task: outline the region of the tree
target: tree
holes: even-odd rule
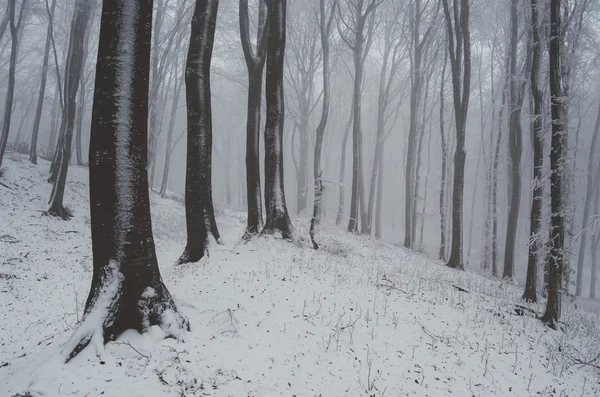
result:
[[[352,52],[354,67],[353,97],[352,104],[353,171],[350,216],[347,230],[356,234],[359,229],[359,205],[362,223],[361,228],[366,232],[366,216],[363,183],[361,112],[362,104],[362,88],[364,76],[364,65],[371,46],[375,27],[374,15],[377,8],[384,0],[343,0],[349,15],[344,16],[339,6],[339,20],[344,28],[338,26],[340,37]]]
[[[321,216],[320,212],[323,187],[321,163],[322,148],[323,144],[325,130],[328,122],[330,106],[330,67],[329,63],[330,53],[330,47],[329,38],[332,24],[338,0],[333,0],[329,15],[326,14],[325,0],[319,0],[319,27],[322,51],[323,73],[323,98],[321,118],[316,131],[316,138],[314,158],[314,197],[313,214],[310,225],[310,236],[314,248],[319,249],[314,237],[315,227],[319,222]]]
[[[98,55],[98,63],[104,66],[97,69],[91,129],[89,168],[90,176],[90,206],[93,258],[93,278],[82,322],[65,346],[66,360],[70,360],[94,340],[100,343],[113,340],[126,330],[133,329],[144,333],[151,325],[159,325],[167,335],[176,337],[180,330],[189,328],[187,320],[178,312],[171,296],[160,276],[152,233],[148,190],[147,161],[148,91],[152,0],[120,0],[103,2]]]
[[[268,29],[268,23],[266,23],[266,10],[264,1],[259,1],[259,18],[257,36],[256,55],[253,50],[250,38],[248,8],[248,0],[239,0],[239,17],[241,41],[248,73],[248,94],[246,136],[246,170],[247,202],[248,218],[245,239],[257,233],[263,225],[261,184],[260,177],[260,135],[262,88],[263,74],[267,51]]]
[[[293,228],[288,212],[285,199],[283,159],[283,135],[285,110],[284,103],[283,77],[286,37],[286,18],[287,0],[268,0],[268,39],[266,69],[266,83],[265,92],[266,98],[267,116],[264,134],[265,148],[265,196],[266,216],[265,225],[261,233],[268,234],[278,232],[286,239],[293,239]]]
[[[59,217],[66,221],[72,215],[63,207],[63,200],[69,163],[71,156],[71,150],[77,104],[76,99],[84,63],[84,49],[85,33],[93,6],[94,0],[77,0],[75,7],[71,27],[65,72],[64,87],[64,104],[60,132],[57,165],[57,173],[53,179],[53,188],[50,200],[50,206],[46,214]]]
[[[444,59],[442,67],[442,72],[440,83],[440,116],[439,120],[440,128],[440,137],[442,157],[440,184],[439,209],[440,211],[440,246],[438,258],[441,260],[445,260],[446,256],[446,242],[447,238],[446,233],[447,218],[446,207],[446,188],[447,184],[446,180],[448,152],[447,141],[445,130],[445,79],[447,64],[448,52],[447,49],[444,53]]]
[[[533,98],[534,106],[532,127],[533,165],[533,194],[531,207],[530,224],[530,235],[528,251],[528,262],[526,282],[523,298],[530,302],[537,302],[537,281],[539,240],[541,237],[541,224],[543,197],[542,170],[543,164],[543,122],[542,118],[543,100],[543,94],[540,88],[539,79],[541,56],[541,41],[539,32],[540,26],[538,5],[537,0],[530,0],[531,10],[532,50],[531,76],[530,74],[531,86],[531,94]]]
[[[447,264],[450,268],[464,269],[462,250],[462,232],[464,177],[464,171],[466,155],[465,145],[466,127],[470,90],[471,60],[469,22],[469,0],[460,0],[460,11],[458,5],[458,1],[454,0],[453,16],[451,16],[448,0],[442,0],[446,23],[449,56],[452,75],[452,82],[456,131],[456,147],[454,159],[454,180],[452,198],[452,237],[450,257]]]
[[[563,94],[563,85],[561,73],[562,40],[561,21],[561,0],[550,0],[550,29],[549,52],[549,65],[551,112],[552,120],[551,126],[552,132],[550,157],[551,177],[551,209],[550,252],[547,258],[549,271],[548,294],[546,308],[542,321],[555,328],[560,317],[561,295],[564,264],[565,216],[563,210],[563,188],[564,178],[563,171],[565,152],[565,122],[566,112]]]
[[[31,141],[29,159],[33,164],[37,164],[37,145],[39,129],[42,114],[45,91],[48,70],[50,43],[51,45],[51,32],[52,24],[51,20],[54,16],[54,12],[56,4],[56,0],[53,0],[50,9],[48,25],[43,60],[39,94],[38,99]]]
[[[435,6],[431,20],[423,34],[421,32],[421,25],[425,16],[424,14],[428,11],[428,7],[422,7],[421,0],[415,0],[410,3],[411,56],[411,79],[410,112],[408,143],[406,167],[405,208],[405,233],[404,246],[408,248],[413,248],[415,225],[416,219],[412,216],[416,212],[413,207],[415,204],[414,198],[417,193],[415,190],[415,175],[418,132],[418,119],[421,110],[420,105],[423,88],[424,70],[426,65],[423,58],[430,43],[433,29],[435,27],[436,17],[439,10],[439,1]]]
[[[393,6],[385,11],[392,13],[390,18],[380,22],[383,26],[383,48],[381,49],[382,61],[380,70],[377,100],[377,120],[375,150],[369,192],[366,228],[366,234],[370,234],[373,227],[373,213],[375,205],[376,186],[378,187],[377,200],[381,200],[382,189],[383,169],[381,157],[384,151],[384,143],[389,136],[397,118],[401,107],[400,103],[390,111],[392,101],[400,95],[401,89],[395,85],[397,73],[405,56],[400,38],[398,14],[400,14],[400,7]],[[390,127],[388,123],[395,114],[395,119]],[[379,236],[380,234],[380,217],[377,221],[376,230],[379,225]],[[381,205],[377,205],[380,210]]]
[[[8,8],[7,13],[8,17],[8,21],[11,37],[11,50],[10,63],[8,77],[8,84],[5,102],[4,119],[2,127],[2,132],[0,136],[0,167],[1,167],[8,140],[8,136],[10,131],[11,118],[13,105],[16,66],[18,54],[18,47],[19,43],[18,36],[18,32],[22,23],[27,0],[22,0],[18,20],[15,22],[16,6],[16,0],[8,0]]]
[[[191,23],[191,35],[185,74],[187,114],[187,149],[185,199],[187,238],[187,245],[177,263],[181,264],[200,261],[208,249],[209,236],[213,237],[218,242],[220,238],[215,219],[212,196],[212,123],[210,73],[213,46],[219,0],[197,0]]]
[[[519,31],[518,26],[518,8],[519,0],[511,0],[511,24],[510,47],[510,110],[509,123],[510,127],[509,138],[509,153],[511,161],[511,189],[510,206],[507,226],[504,261],[503,278],[514,279],[514,266],[515,244],[521,199],[521,160],[523,144],[522,139],[521,110],[523,105],[525,89],[530,69],[531,57],[530,45],[527,46],[527,54],[522,74],[517,71],[517,52]]]

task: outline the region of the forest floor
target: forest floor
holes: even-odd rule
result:
[[[217,219],[224,244],[211,247],[210,256],[198,263],[180,266],[173,265],[185,246],[184,207],[178,202],[151,194],[154,233],[162,276],[180,309],[190,321],[191,331],[180,335],[180,340],[160,338],[161,332],[155,329],[143,336],[130,331],[98,353],[91,346],[66,365],[57,360],[58,351],[77,326],[89,289],[92,266],[86,167],[71,167],[65,201],[75,216],[68,222],[42,215],[52,187],[46,182],[48,163],[32,166],[25,156],[8,153],[0,188],[0,396],[405,396],[500,396],[600,396],[600,321],[598,304],[565,299],[562,315],[565,322],[557,332],[546,327],[528,311],[515,310],[515,305],[523,305],[520,287],[469,272],[454,271],[429,258],[374,239],[351,235],[339,228],[325,225],[317,233],[322,249],[314,251],[305,240],[298,245],[271,237],[260,237],[247,244],[241,243],[246,214],[218,209]],[[307,219],[295,219],[299,236],[307,235]],[[526,305],[539,314],[543,305]]]

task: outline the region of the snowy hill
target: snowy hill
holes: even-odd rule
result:
[[[453,271],[424,256],[368,238],[351,235],[340,229],[326,226],[317,233],[323,249],[314,252],[305,242],[301,247],[273,238],[259,238],[247,244],[240,243],[246,214],[222,210],[216,216],[225,245],[211,247],[210,256],[195,264],[173,266],[185,243],[184,209],[179,203],[152,195],[152,218],[162,276],[182,312],[189,318],[192,330],[176,339],[162,339],[158,329],[141,336],[132,331],[97,351],[91,346],[67,365],[58,361],[56,352],[73,331],[82,312],[91,279],[91,255],[87,179],[87,168],[71,167],[65,200],[75,217],[67,222],[42,215],[52,186],[45,182],[48,164],[31,165],[25,156],[9,153],[0,186],[0,395],[71,396],[426,396],[554,395],[581,396],[600,395],[600,358],[593,362],[600,352],[600,320],[596,303],[564,302],[562,317],[566,324],[560,332],[548,329],[529,313],[514,309],[521,301],[522,288],[467,272]],[[306,235],[306,220],[296,221],[300,235]],[[530,307],[540,313],[542,305]]]

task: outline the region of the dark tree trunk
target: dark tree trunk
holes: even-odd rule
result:
[[[343,215],[344,210],[345,194],[345,169],[347,145],[351,129],[352,122],[353,118],[353,115],[351,111],[345,130],[344,137],[342,141],[341,150],[341,163],[340,167],[339,188],[339,202],[337,214],[336,219],[336,225],[340,225]]]
[[[258,233],[263,226],[261,182],[260,177],[260,142],[261,108],[263,74],[266,57],[268,33],[268,24],[265,23],[266,17],[265,3],[261,0],[259,8],[259,27],[257,36],[257,50],[255,55],[250,41],[248,7],[248,0],[240,0],[239,4],[240,30],[242,46],[248,71],[248,92],[246,138],[246,161],[247,208],[248,212],[247,227],[245,235],[246,239]]]
[[[452,19],[448,5],[448,0],[443,0],[443,4],[448,36],[448,46],[452,75],[453,92],[456,129],[456,149],[454,159],[454,178],[452,198],[452,232],[451,253],[447,264],[449,267],[464,270],[462,247],[462,231],[464,180],[464,171],[466,155],[465,144],[467,115],[469,102],[471,65],[470,52],[469,11],[469,0],[460,0],[460,10],[457,9],[458,1],[454,2],[455,7],[453,11],[454,19],[454,31]]]
[[[551,175],[551,245],[550,252],[546,260],[549,262],[548,296],[546,308],[542,321],[555,328],[560,316],[563,284],[565,225],[565,216],[563,212],[563,191],[564,175],[563,164],[565,153],[565,118],[566,114],[561,77],[561,53],[562,45],[561,16],[561,0],[550,0],[550,23],[549,64],[552,125],[552,133],[550,159]]]
[[[446,204],[445,200],[446,194],[446,181],[447,163],[448,151],[445,130],[445,121],[444,117],[445,103],[445,76],[448,52],[446,49],[445,53],[440,86],[440,129],[441,143],[442,157],[441,182],[439,202],[440,214],[440,224],[441,236],[439,254],[439,260],[446,260],[446,227],[447,223]]]
[[[541,222],[543,199],[542,169],[543,165],[543,125],[542,118],[543,96],[539,83],[539,76],[541,56],[541,44],[539,32],[539,17],[537,0],[531,0],[531,13],[532,45],[533,49],[531,69],[531,94],[534,102],[533,109],[532,135],[533,149],[533,193],[530,220],[530,236],[528,252],[528,262],[526,282],[523,298],[527,301],[532,302],[537,302],[537,284],[538,262],[539,249],[541,245],[539,241],[541,237]]]
[[[75,145],[76,157],[77,165],[81,166],[85,163],[83,162],[82,149],[82,138],[83,120],[85,112],[86,97],[85,82],[84,80],[80,86],[79,95],[79,99],[76,114],[76,132],[75,136],[76,140]]]
[[[265,225],[261,233],[268,234],[279,232],[284,239],[293,239],[293,228],[288,212],[285,199],[283,159],[283,137],[285,108],[284,103],[283,75],[286,37],[286,0],[268,0],[268,22],[269,28],[266,67],[266,86],[265,91],[266,99],[267,115],[264,135],[265,145],[265,193],[266,215]]]
[[[350,212],[348,227],[348,232],[358,233],[359,227],[359,222],[360,176],[360,163],[362,155],[361,141],[360,137],[361,133],[361,114],[362,92],[362,84],[364,72],[364,65],[362,59],[362,51],[364,44],[363,30],[364,28],[364,20],[363,24],[357,28],[354,44],[353,59],[354,57],[354,79],[353,92],[352,113],[353,117],[352,132],[352,151],[353,155],[352,160],[352,182]]]
[[[171,296],[160,276],[152,233],[147,172],[147,118],[150,40],[152,0],[123,0],[119,1],[105,1],[103,5],[98,54],[98,63],[104,66],[97,69],[91,129],[89,169],[90,173],[90,201],[93,261],[93,277],[82,323],[65,347],[66,360],[71,359],[96,338],[108,342],[130,328],[144,333],[151,325],[160,325],[168,335],[175,337],[179,330],[189,328],[186,319],[179,314]]]
[[[46,84],[47,76],[48,72],[49,54],[51,42],[51,30],[52,24],[50,19],[53,19],[56,4],[56,0],[53,0],[51,6],[47,31],[42,68],[42,72],[38,99],[31,140],[30,149],[30,154],[29,159],[33,164],[37,164],[37,144],[39,132],[39,127],[41,119],[43,107]]]
[[[326,15],[325,4],[325,0],[319,0],[319,6],[320,14],[319,19],[320,35],[322,50],[323,74],[323,97],[322,112],[320,121],[316,131],[316,137],[314,157],[314,196],[313,215],[311,221],[309,231],[314,250],[319,248],[315,238],[315,226],[320,222],[321,216],[321,201],[323,189],[321,162],[322,149],[325,130],[328,121],[330,106],[330,75],[329,60],[330,56],[329,52],[329,36],[333,19],[336,12],[337,0],[334,0],[328,18]]]
[[[51,115],[50,132],[47,146],[45,152],[45,158],[52,160],[51,156],[55,153],[56,143],[56,138],[58,130],[57,121],[58,117],[59,97],[59,90],[56,88],[54,91],[54,96],[52,104]]]
[[[213,45],[219,1],[215,0],[197,0],[195,9],[191,24],[191,36],[187,58],[185,82],[186,86],[187,120],[188,137],[187,142],[185,203],[186,212],[187,244],[183,253],[179,259],[180,264],[199,261],[207,252],[210,234],[216,241],[220,241],[214,213],[212,195],[212,123],[210,73]]]
[[[72,216],[63,206],[63,201],[68,168],[71,155],[71,150],[77,104],[76,100],[84,59],[83,51],[86,28],[90,17],[92,6],[92,1],[84,0],[77,0],[75,7],[71,28],[67,58],[65,69],[64,94],[64,105],[62,117],[60,134],[62,138],[58,149],[57,170],[54,181],[53,188],[47,213],[50,215],[59,217],[66,220]]]
[[[23,1],[19,18],[19,22],[15,23],[15,16],[16,0],[8,0],[8,11],[9,25],[11,36],[11,53],[8,77],[8,85],[6,93],[4,116],[2,131],[0,138],[0,168],[1,168],[10,130],[11,119],[13,104],[15,77],[18,47],[18,39],[17,35],[18,31],[18,27],[25,3],[25,1]]]
[[[510,205],[505,246],[503,278],[514,279],[514,257],[521,197],[521,169],[522,141],[521,110],[523,106],[524,93],[531,66],[531,44],[527,44],[527,54],[524,67],[524,71],[519,77],[517,69],[518,20],[518,0],[511,0],[511,39],[510,48],[511,54],[510,69],[511,81],[510,86],[511,102],[509,144],[509,151],[511,162],[511,176],[512,186],[510,198]]]

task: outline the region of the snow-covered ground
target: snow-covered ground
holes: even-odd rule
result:
[[[59,361],[56,353],[74,330],[86,300],[91,276],[91,249],[86,168],[71,167],[65,200],[75,217],[67,222],[42,215],[52,187],[45,182],[49,164],[31,165],[25,156],[9,153],[1,181],[12,189],[0,185],[0,395],[65,396],[443,396],[529,395],[582,396],[600,395],[600,369],[577,361],[588,362],[600,354],[600,319],[596,302],[564,302],[563,319],[569,324],[560,331],[551,331],[530,315],[515,314],[515,303],[520,304],[521,288],[471,273],[448,270],[440,262],[373,239],[351,235],[340,229],[326,225],[317,233],[322,249],[314,252],[306,241],[299,246],[273,238],[259,238],[247,244],[240,243],[246,214],[218,209],[217,218],[224,245],[211,247],[210,256],[195,264],[174,266],[185,245],[184,209],[178,202],[151,195],[153,223],[161,272],[181,311],[189,318],[192,331],[181,335],[180,340],[162,339],[158,328],[143,336],[130,331],[100,353],[90,347],[68,364]],[[306,235],[307,220],[296,220],[299,235]],[[540,313],[543,306],[529,306]]]

